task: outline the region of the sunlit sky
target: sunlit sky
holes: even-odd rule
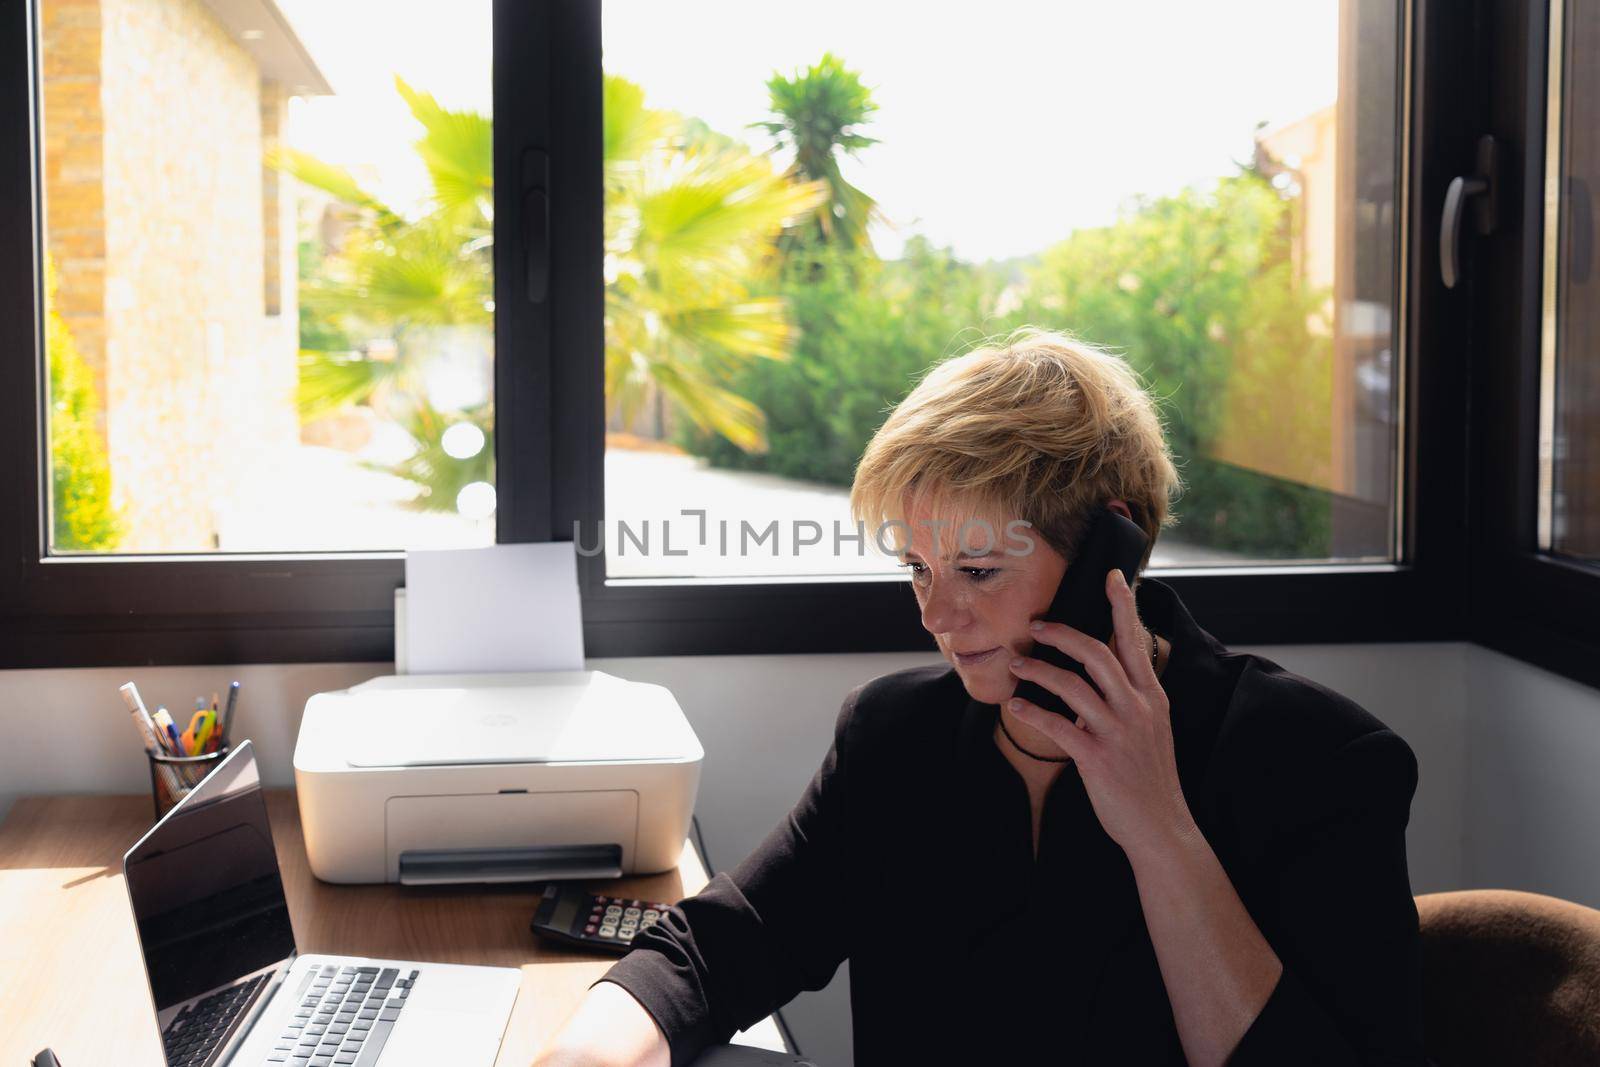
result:
[[[1221,176],[1249,157],[1255,124],[1290,122],[1333,102],[1337,92],[1337,0],[1227,0],[1221,3],[988,0],[981,4],[836,0],[777,3],[760,0],[612,0],[603,7],[604,66],[643,85],[647,103],[692,115],[765,151],[771,142],[747,124],[767,118],[766,80],[776,71],[793,72],[832,50],[861,75],[880,108],[864,132],[881,140],[846,165],[846,176],[879,201],[894,226],[873,233],[880,254],[896,256],[905,237],[918,232],[970,259],[1003,258],[1035,252],[1077,228],[1110,222],[1133,194],[1158,195]],[[336,92],[335,97],[296,102],[289,136],[299,145],[335,162],[370,165],[377,187],[400,208],[414,208],[426,191],[426,178],[409,145],[418,131],[393,89],[394,73],[453,107],[490,111],[490,5],[484,0],[359,0],[277,0]]]

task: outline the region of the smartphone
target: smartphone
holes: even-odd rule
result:
[[[1148,545],[1148,537],[1135,523],[1107,507],[1094,516],[1071,560],[1044,618],[1049,621],[1064,623],[1108,644],[1113,632],[1112,606],[1105,589],[1108,572],[1114,567],[1120,570],[1131,589],[1140,562]],[[1060,697],[1028,678],[1019,680],[1014,695],[1075,722],[1078,716]],[[1080,662],[1054,647],[1036,641],[1030,656],[1077,674],[1100,692]]]

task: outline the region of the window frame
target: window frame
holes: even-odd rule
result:
[[[36,502],[47,457],[42,446],[36,115],[33,58],[35,0],[0,0],[0,99],[28,102],[0,112],[0,440],[26,461],[0,467],[0,499],[29,502],[0,519],[0,667],[389,660],[393,651],[393,590],[404,580],[401,554],[41,559],[43,517]],[[604,432],[600,25],[599,0],[495,1],[496,347],[498,541],[572,540],[574,529],[596,530],[604,502]],[[1466,65],[1453,61],[1471,27],[1436,0],[1400,3],[1402,55],[1396,98],[1404,193],[1396,262],[1403,437],[1398,459],[1398,564],[1161,569],[1152,573],[1175,587],[1203,626],[1225,644],[1445,640],[1469,638],[1465,540],[1467,392],[1458,368],[1467,335],[1457,295],[1444,292],[1437,273],[1438,212],[1459,131],[1474,124],[1462,107]],[[578,556],[586,655],[609,656],[935,651],[905,579],[719,582],[606,580],[604,556]],[[527,296],[529,270],[548,271],[548,296],[537,302]],[[540,220],[547,221],[549,259],[541,261]],[[231,607],[194,610],[194,602]]]
[[[1538,480],[1545,236],[1544,185],[1547,154],[1547,79],[1550,68],[1550,7],[1539,0],[1488,0],[1484,6],[1478,66],[1503,88],[1491,93],[1485,83],[1474,87],[1486,118],[1484,129],[1501,140],[1502,182],[1495,232],[1479,241],[1461,308],[1478,340],[1473,399],[1481,430],[1472,437],[1476,505],[1471,523],[1472,638],[1485,646],[1592,686],[1600,687],[1600,622],[1592,608],[1600,599],[1600,568],[1541,551],[1538,540]],[[1499,294],[1500,299],[1471,299],[1473,291]]]
[[[1434,13],[1423,19],[1425,0],[1397,5],[1402,49],[1396,96],[1407,204],[1426,204],[1431,180],[1433,210],[1396,212],[1405,220],[1397,237],[1396,300],[1402,311],[1403,438],[1398,459],[1400,528],[1396,541],[1401,563],[1220,568],[1163,568],[1150,573],[1174,587],[1203,627],[1226,644],[1343,643],[1463,639],[1466,593],[1456,580],[1465,553],[1459,541],[1465,480],[1453,434],[1465,415],[1465,398],[1445,345],[1420,345],[1428,333],[1415,309],[1434,316],[1442,289],[1434,267],[1443,182],[1437,181],[1444,125],[1432,115],[1407,110],[1408,102],[1455,100],[1460,66],[1436,59],[1452,28]],[[906,581],[695,583],[694,579],[606,580],[604,554],[579,558],[587,654],[595,656],[934,651]],[[562,248],[563,270],[599,277],[604,207],[598,194],[579,204],[589,237]],[[582,43],[570,52],[584,58],[583,82],[599,87],[599,4],[590,3]],[[591,544],[603,501],[603,464],[578,498],[585,543]],[[599,125],[599,111],[555,118],[557,143],[570,136],[579,147],[584,127]],[[590,441],[603,442],[601,414],[583,394],[571,394],[571,406],[590,406],[594,419]],[[604,334],[589,339],[592,365],[600,366]]]
[[[26,103],[0,112],[0,359],[0,445],[20,461],[0,467],[0,500],[26,502],[0,513],[0,668],[102,665],[393,660],[394,590],[404,583],[401,552],[48,557],[42,491],[47,472],[42,346],[43,300],[38,266],[42,220],[39,177],[42,163],[37,82],[38,0],[0,0],[0,81],[6,100]],[[520,147],[544,142],[551,92],[527,90],[537,71],[550,71],[549,42],[571,34],[559,27],[563,9],[496,0],[493,15],[496,188],[522,185]],[[496,409],[549,409],[548,312],[507,297],[526,284],[520,242],[496,241]],[[553,430],[548,419],[496,428],[497,540],[533,540],[548,534],[526,517],[549,513]],[[509,212],[509,226],[521,225],[516,212]]]

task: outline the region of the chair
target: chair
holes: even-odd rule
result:
[[[1416,899],[1420,925],[1426,1048],[1436,1067],[1568,1067],[1600,1064],[1600,911],[1544,895],[1504,890],[1473,890],[1420,895]]]

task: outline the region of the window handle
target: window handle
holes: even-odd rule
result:
[[[1484,135],[1478,139],[1476,155],[1477,170],[1473,175],[1453,177],[1447,189],[1442,216],[1439,251],[1442,282],[1447,289],[1454,289],[1460,279],[1460,251],[1462,219],[1468,199],[1473,200],[1473,221],[1476,232],[1481,235],[1491,234],[1495,228],[1497,192],[1497,143],[1491,135]]]

